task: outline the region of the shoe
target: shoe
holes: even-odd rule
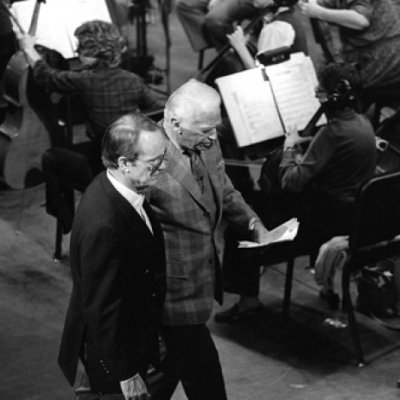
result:
[[[67,203],[64,197],[62,195],[58,206],[58,219],[61,225],[63,234],[67,234],[71,231],[73,220],[73,212]]]
[[[338,310],[339,308],[340,298],[338,294],[330,290],[321,289],[319,293],[319,297],[323,300],[327,302],[328,305],[331,310]]]
[[[215,313],[214,320],[219,323],[230,323],[249,318],[253,317],[259,314],[263,311],[263,307],[261,304],[254,308],[248,310],[240,311],[238,306],[240,305],[236,304],[228,310]]]

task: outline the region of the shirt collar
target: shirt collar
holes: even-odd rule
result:
[[[144,197],[144,195],[139,194],[125,186],[112,175],[109,169],[107,169],[107,177],[116,190],[136,209],[139,209],[143,207]]]

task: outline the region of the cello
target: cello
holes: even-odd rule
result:
[[[0,178],[10,189],[24,189],[41,181],[41,157],[44,151],[50,147],[50,137],[44,125],[30,105],[27,92],[27,85],[31,71],[24,52],[21,50],[12,56],[7,66],[4,76],[4,97],[10,102],[5,120],[0,127]],[[36,0],[29,31],[33,37],[36,33],[41,3],[45,0]],[[22,33],[24,33],[21,27],[17,24]],[[10,11],[10,17],[15,20]]]

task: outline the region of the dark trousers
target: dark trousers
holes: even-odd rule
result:
[[[84,191],[95,175],[102,170],[99,146],[91,142],[84,142],[73,146],[71,149],[59,148],[52,148],[46,151],[42,157],[42,166],[44,178],[46,186],[46,211],[52,216],[59,217],[64,228],[71,225],[74,211],[73,196],[73,190]],[[68,229],[63,230],[68,232]]]
[[[227,399],[222,371],[217,351],[208,329],[204,323],[199,325],[177,326],[164,326],[162,329],[162,336],[164,340],[166,348],[166,356],[163,362],[163,368],[164,374],[156,393],[153,393],[153,400],[166,400],[171,398],[180,380],[189,400],[223,400]]]

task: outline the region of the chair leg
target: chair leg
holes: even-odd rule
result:
[[[60,222],[57,218],[56,229],[56,237],[55,244],[54,261],[60,261],[62,258],[62,227]]]
[[[204,54],[205,50],[203,49],[199,51],[198,62],[198,68],[199,72],[203,67],[204,59]]]
[[[346,311],[351,335],[352,336],[353,344],[357,361],[359,367],[363,367],[365,365],[365,361],[362,348],[358,329],[353,306],[350,294],[350,269],[348,265],[345,265],[343,269],[342,278],[342,290],[343,298],[342,309]]]
[[[285,289],[283,307],[283,318],[284,324],[287,324],[289,317],[290,308],[291,296],[292,284],[293,276],[294,264],[295,260],[296,259],[292,258],[287,261],[286,275],[285,282]]]

